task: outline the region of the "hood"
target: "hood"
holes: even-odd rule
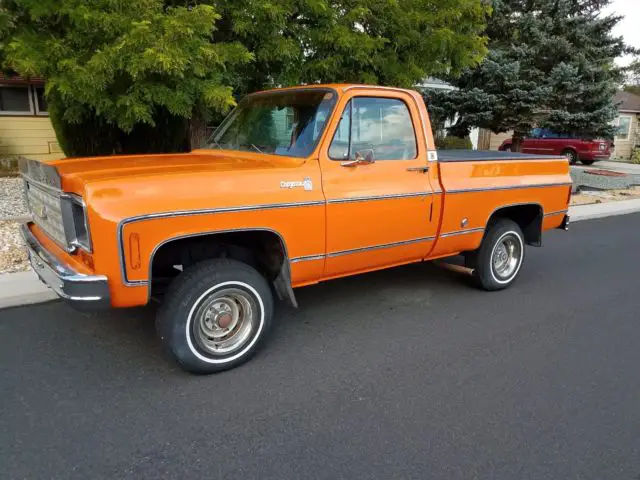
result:
[[[282,181],[303,181],[306,175],[317,171],[317,163],[295,158],[250,152],[242,152],[226,150],[198,150],[190,153],[76,158],[71,158],[44,163],[37,162],[33,169],[37,173],[52,174],[65,192],[75,193],[84,199],[90,212],[111,221],[151,212],[191,210],[205,208],[274,202],[282,195],[289,200],[305,191],[282,189]]]
[[[294,168],[304,163],[305,159],[294,159],[286,157],[249,152],[220,150],[196,150],[190,153],[178,154],[161,154],[76,158],[68,158],[47,163],[56,168],[62,178],[63,188],[68,191],[79,191],[82,186],[90,183],[146,177],[172,175],[257,170],[273,168]]]

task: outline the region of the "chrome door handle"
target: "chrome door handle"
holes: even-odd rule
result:
[[[409,167],[405,170],[409,171],[414,172],[412,171],[418,172],[425,173],[429,171],[429,166],[423,166],[419,167]]]

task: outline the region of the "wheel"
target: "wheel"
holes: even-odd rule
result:
[[[524,237],[521,229],[517,223],[508,219],[497,219],[488,229],[480,247],[471,258],[472,265],[475,270],[475,279],[478,286],[487,291],[501,290],[511,285],[517,277],[524,261],[525,247]]]
[[[589,166],[595,163],[595,161],[593,160],[580,160],[583,165]]]
[[[510,144],[508,144],[504,146],[503,151],[508,152],[512,152],[512,145]]]
[[[156,321],[156,330],[163,344],[184,370],[194,373],[213,373],[233,368],[249,360],[261,346],[271,327],[273,312],[273,296],[266,279],[253,268],[239,261],[228,259],[215,259],[198,263],[187,269],[174,280],[166,293],[164,305],[160,308]]]
[[[569,161],[570,164],[572,165],[576,164],[578,160],[578,156],[576,152],[572,150],[568,149],[567,149],[562,152],[562,155],[566,157]]]

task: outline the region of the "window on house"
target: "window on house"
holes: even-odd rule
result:
[[[29,114],[33,113],[32,105],[30,97],[30,86],[0,86],[0,114]]]
[[[48,106],[45,95],[44,90],[44,86],[35,86],[33,88],[34,92],[34,96],[36,111],[37,114],[46,114],[48,111]]]
[[[628,140],[630,131],[631,123],[631,116],[620,116],[615,120],[614,124],[617,128],[616,139],[621,140]]]

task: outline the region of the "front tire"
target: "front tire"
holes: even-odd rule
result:
[[[588,166],[593,165],[595,162],[595,160],[580,160],[583,165]]]
[[[501,290],[510,286],[516,279],[524,262],[525,250],[524,234],[518,224],[509,219],[499,219],[490,225],[479,249],[473,256],[476,282],[480,288],[489,291]]]
[[[229,259],[216,259],[198,263],[189,268],[176,278],[170,286],[156,320],[156,330],[163,344],[183,369],[192,373],[213,373],[233,368],[249,360],[263,343],[271,327],[273,314],[273,297],[266,279],[250,266],[238,261]]]

